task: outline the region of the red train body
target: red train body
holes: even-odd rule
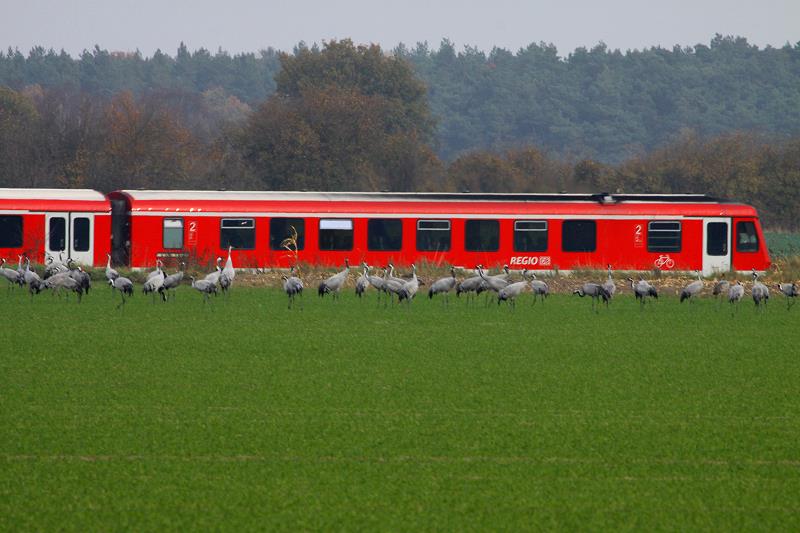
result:
[[[402,265],[423,261],[471,267],[479,263],[492,266],[507,264],[512,268],[567,271],[579,268],[604,268],[608,263],[621,270],[701,270],[706,274],[730,270],[767,270],[770,262],[757,214],[752,207],[697,195],[591,195],[400,193],[329,193],[197,191],[114,191],[104,200],[94,197],[93,226],[92,263],[101,266],[110,247],[115,263],[140,268],[153,266],[157,257],[172,258],[189,257],[206,264],[225,254],[229,243],[234,247],[233,256],[236,267],[287,267],[296,257],[280,245],[293,229],[299,233],[297,261],[331,266],[342,264],[347,257],[353,265],[363,260],[378,266],[391,262]],[[0,199],[0,217],[14,212],[15,206],[31,211],[24,220],[24,246],[0,249],[0,255],[13,257],[24,250],[37,259],[54,250],[42,246],[52,233],[47,227],[49,208],[61,213],[68,207],[88,211],[89,205],[68,205],[56,199],[37,204],[38,191],[28,190],[29,200],[22,201],[25,191],[17,190],[15,199]]]

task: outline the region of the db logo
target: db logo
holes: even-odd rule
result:
[[[515,256],[510,259],[509,265],[512,266],[518,265],[519,266],[551,266],[551,260],[550,256]]]

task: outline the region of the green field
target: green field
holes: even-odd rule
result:
[[[457,530],[582,529],[631,530],[798,530],[800,519],[800,306],[789,313],[778,294],[766,313],[756,313],[748,300],[736,316],[707,298],[692,305],[665,298],[641,312],[630,294],[619,295],[608,311],[593,314],[586,299],[556,295],[542,306],[523,299],[515,312],[456,301],[448,309],[420,297],[410,309],[377,307],[373,296],[360,303],[348,292],[339,303],[307,294],[304,310],[286,311],[284,294],[276,290],[236,288],[228,301],[218,298],[205,309],[199,295],[184,287],[175,302],[154,305],[138,293],[121,314],[107,289],[101,286],[80,305],[42,294],[31,303],[24,291],[0,295],[3,323],[0,344],[0,524],[1,530],[243,530],[262,529]]]

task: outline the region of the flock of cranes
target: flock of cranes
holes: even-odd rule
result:
[[[492,275],[481,265],[476,265],[473,275],[458,281],[456,267],[450,267],[450,275],[434,281],[427,287],[428,298],[441,297],[445,306],[450,305],[450,294],[464,295],[469,303],[482,292],[493,297],[485,302],[496,301],[498,305],[504,302],[514,308],[519,297],[527,291],[533,294],[533,304],[544,301],[551,292],[546,282],[537,278],[534,272],[523,270],[515,280],[507,265],[500,273]],[[76,293],[79,300],[91,290],[91,276],[72,261],[48,256],[42,278],[31,267],[30,260],[20,256],[16,269],[5,267],[6,259],[0,259],[0,275],[8,281],[9,289],[15,285],[28,287],[31,297],[46,289],[59,293]],[[355,281],[355,293],[360,299],[372,288],[387,305],[395,300],[410,304],[425,282],[417,277],[416,265],[411,265],[411,275],[407,278],[395,276],[395,267],[390,263],[375,275],[371,266],[361,263],[361,274]],[[200,279],[190,277],[191,287],[202,294],[204,304],[221,290],[226,295],[233,285],[236,274],[229,247],[227,260],[222,268],[222,257],[217,257],[215,270]],[[158,258],[155,269],[148,274],[142,288],[143,294],[151,294],[154,302],[158,296],[164,301],[173,298],[184,277],[185,263],[181,263],[178,271],[167,275],[162,261]],[[606,279],[598,282],[588,282],[573,290],[573,295],[590,298],[592,308],[596,313],[601,304],[608,306],[618,290],[609,264]],[[723,276],[712,285],[712,295],[721,302],[725,299],[736,309],[745,296],[745,287],[740,281],[730,282]],[[319,283],[317,292],[320,297],[330,295],[337,300],[350,277],[350,263],[346,259],[344,268]],[[108,284],[120,294],[121,301],[116,308],[121,308],[134,293],[134,282],[112,268],[109,254],[105,274]],[[652,299],[658,299],[658,289],[642,277],[637,280],[628,277],[631,291],[642,308]],[[292,308],[298,296],[302,296],[305,284],[292,267],[288,275],[282,275],[282,287],[288,298],[288,308]],[[758,273],[754,269],[750,293],[757,309],[765,307],[770,297],[770,289],[760,281]],[[680,290],[679,302],[694,302],[707,287],[698,270],[696,279]],[[797,283],[778,283],[773,286],[787,298],[787,308],[791,308],[799,293]]]

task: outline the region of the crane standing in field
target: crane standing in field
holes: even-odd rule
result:
[[[164,292],[164,286],[163,288],[165,277],[164,272],[159,268],[157,273],[145,281],[142,290],[144,294],[153,294],[153,303],[155,303],[155,297],[157,292],[161,297],[162,301],[166,302],[166,296]]]
[[[682,290],[680,294],[680,304],[685,300],[689,300],[690,304],[693,302],[692,298],[700,294],[704,287],[704,283],[700,275],[700,271],[695,271],[698,279],[686,285]]]
[[[633,278],[629,277],[628,280],[636,298],[640,304],[640,308],[643,308],[647,298],[651,298],[658,299],[658,293],[656,288],[641,277],[638,282],[634,282]]]
[[[360,299],[366,291],[370,285],[370,282],[368,278],[369,269],[366,262],[362,262],[362,266],[363,270],[362,274],[357,278],[355,286],[355,293]]]
[[[477,295],[479,287],[484,283],[483,277],[479,273],[477,267],[475,271],[476,275],[463,280],[456,285],[456,296],[460,298],[460,294],[465,293],[467,300],[468,305],[472,300],[470,293],[474,293]]]
[[[209,298],[210,294],[217,294],[217,285],[213,282],[205,279],[196,281],[194,277],[190,277],[191,283],[192,288],[202,293],[204,305],[206,304]]]
[[[44,288],[43,283],[41,279],[35,271],[30,269],[30,259],[28,258],[26,262],[26,265],[24,277],[25,282],[28,286],[29,293],[32,300],[34,293],[37,294]]]
[[[91,288],[91,276],[86,272],[79,266],[75,266],[75,262],[71,259],[68,259],[69,274],[75,281],[79,283],[84,294],[88,294]]]
[[[349,272],[349,261],[346,257],[345,261],[345,265],[343,270],[329,277],[318,285],[318,296],[323,298],[325,294],[332,293],[334,300],[338,300],[339,292],[346,282]]]
[[[231,245],[228,246],[228,256],[224,268],[223,268],[219,277],[219,283],[224,295],[227,295],[228,291],[232,286],[235,276],[235,270],[233,264],[231,253],[232,249]]]
[[[371,267],[365,263],[364,263],[367,269],[366,276],[368,282],[375,288],[378,295],[378,303],[380,303],[382,293],[386,293],[386,290],[384,277],[371,275],[370,271]]]
[[[107,280],[111,282],[118,278],[119,274],[117,270],[113,269],[111,265],[111,254],[107,252],[107,263],[105,271],[105,275]],[[115,290],[114,283],[109,284],[112,288],[112,290]]]
[[[525,291],[525,289],[529,286],[529,282],[525,278],[522,281],[510,283],[503,288],[498,292],[498,307],[502,301],[506,301],[512,310],[515,309],[516,303],[516,298]]]
[[[14,285],[19,285],[20,287],[24,285],[24,275],[20,276],[16,270],[10,269],[3,266],[6,262],[4,258],[0,260],[0,276],[4,277],[8,282],[8,290],[12,289]]]
[[[78,298],[78,302],[80,303],[82,298],[83,290],[80,283],[70,276],[70,271],[65,272],[60,272],[57,274],[51,276],[44,281],[44,287],[53,290],[54,294],[59,294],[64,291],[75,292]]]
[[[755,304],[756,309],[761,309],[763,304],[763,309],[765,309],[769,298],[769,288],[758,280],[759,276],[754,268],[752,271],[753,283],[751,290],[751,294]]]
[[[148,273],[146,280],[149,280],[155,277],[155,276],[159,276],[163,275],[163,271],[161,267],[163,266],[163,262],[158,258],[156,260],[156,269]]]
[[[728,300],[731,305],[735,305],[734,309],[738,312],[739,304],[745,293],[744,287],[738,279],[733,285],[730,285],[728,292]]]
[[[401,289],[400,293],[398,293],[399,301],[406,300],[410,306],[411,301],[415,296],[418,291],[420,284],[416,274],[416,268],[415,264],[412,264],[412,278],[404,283]]]
[[[777,283],[776,288],[787,298],[787,310],[791,309],[794,304],[795,300],[798,296],[798,287],[796,283]]]
[[[295,267],[291,265],[289,276],[283,275],[281,276],[283,280],[283,291],[287,294],[289,302],[288,303],[288,308],[291,309],[296,297],[300,295],[302,303],[302,294],[304,287],[302,280],[294,274]],[[303,307],[301,302],[301,309]]]
[[[609,295],[609,299],[614,296],[616,290],[616,286],[613,280],[612,273],[612,268],[610,264],[608,264],[607,269],[607,279],[602,285],[603,287]]]
[[[456,287],[457,281],[455,268],[451,265],[450,270],[451,275],[440,279],[434,282],[429,288],[428,293],[429,299],[432,299],[435,294],[443,294],[443,305],[449,305],[449,293]]]
[[[133,297],[133,284],[131,280],[125,277],[117,275],[117,277],[108,280],[109,285],[111,285],[115,291],[118,290],[121,296],[121,303],[117,305],[117,309],[124,308],[126,301],[125,296]]]
[[[181,284],[184,274],[185,263],[181,261],[180,267],[178,271],[170,275],[165,277],[163,283],[163,290],[166,295],[168,295],[171,293],[168,291],[172,291],[172,298],[174,299],[177,291],[177,287]]]
[[[549,295],[549,287],[547,283],[537,278],[535,272],[525,269],[522,273],[522,277],[531,277],[530,284],[533,294],[532,305],[535,305],[537,298],[543,302]]]
[[[63,262],[63,252],[59,252],[59,259],[57,260],[52,256],[48,254],[47,256],[45,269],[44,274],[44,280],[54,275],[65,272],[69,269],[66,266]]]
[[[577,295],[581,297],[587,296],[591,297],[591,307],[592,311],[598,312],[597,305],[601,298],[607,306],[610,298],[609,292],[601,285],[596,283],[584,283],[581,287],[573,291],[573,295]]]
[[[208,281],[216,285],[218,285],[221,274],[221,269],[220,264],[222,261],[222,257],[216,257],[216,270],[206,275],[203,279],[203,281]],[[216,291],[214,293],[216,296]]]
[[[486,276],[482,265],[476,265],[480,276],[483,280],[489,290],[494,291],[495,295],[500,293],[498,292],[510,284],[508,279],[509,275],[507,264],[504,267],[504,273],[492,276]]]

